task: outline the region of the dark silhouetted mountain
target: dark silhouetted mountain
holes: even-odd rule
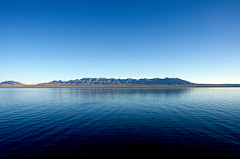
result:
[[[15,81],[3,81],[5,82],[1,82],[0,85],[3,86],[20,86],[25,85],[25,84]]]
[[[165,79],[160,78],[146,79],[148,78],[138,79],[134,79],[130,78],[126,79],[105,78],[84,78],[80,79],[65,81],[60,80],[58,81],[55,80],[48,83],[41,83],[37,85],[44,86],[68,86],[87,85],[194,85],[194,83],[177,78],[163,78]]]

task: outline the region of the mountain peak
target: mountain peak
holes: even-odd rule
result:
[[[149,85],[195,85],[194,83],[184,80],[177,78],[171,78],[165,77],[167,78],[145,78],[137,79],[131,78],[123,79],[117,78],[119,79],[111,78],[86,78],[71,80],[66,81],[58,80],[54,80],[50,82],[46,83],[40,83],[35,86],[84,86],[103,85]],[[0,83],[0,86],[25,86],[27,85],[16,81],[11,80],[9,81],[5,81]]]
[[[7,85],[12,86],[16,86],[20,85],[18,86],[22,85],[26,85],[22,83],[15,81],[11,80],[9,81],[5,81],[0,83],[0,85],[4,86],[3,85],[9,86]]]
[[[41,83],[37,85],[46,86],[68,86],[87,85],[130,85],[134,84],[141,85],[194,85],[194,83],[177,78],[168,78],[168,77],[163,79],[161,78],[156,78],[150,79],[146,78],[138,79],[129,78],[125,79],[105,78],[85,78],[73,80],[66,81],[58,80],[59,81],[55,80],[47,83]]]

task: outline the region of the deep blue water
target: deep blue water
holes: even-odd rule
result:
[[[138,154],[178,156],[193,157],[197,156],[210,157],[240,158],[240,88],[127,88],[101,88],[97,89],[69,88],[0,88],[0,158],[43,158],[78,156],[86,154],[100,154],[108,155],[113,154],[116,156],[126,154],[138,155]]]

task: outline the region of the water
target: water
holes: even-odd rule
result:
[[[143,154],[164,156],[165,155],[172,156],[199,157],[215,157],[236,158],[240,158],[240,88],[126,88],[99,88],[97,89],[69,88],[0,88],[0,158],[43,158],[79,156],[88,154],[111,155],[109,154],[119,155],[130,154],[134,155]]]

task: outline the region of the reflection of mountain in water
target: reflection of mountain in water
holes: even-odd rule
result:
[[[67,94],[71,96],[77,96],[86,98],[97,97],[101,98],[105,96],[108,96],[120,98],[127,98],[136,97],[143,98],[149,96],[154,97],[173,96],[180,96],[180,95],[188,93],[191,89],[192,88],[125,88],[92,88],[88,89],[78,88],[74,88],[68,89],[68,91],[65,90],[67,89],[63,89],[59,88],[61,89],[54,89],[57,90],[51,93],[57,94],[55,93],[65,95]],[[61,91],[59,91],[59,90],[63,90]]]

